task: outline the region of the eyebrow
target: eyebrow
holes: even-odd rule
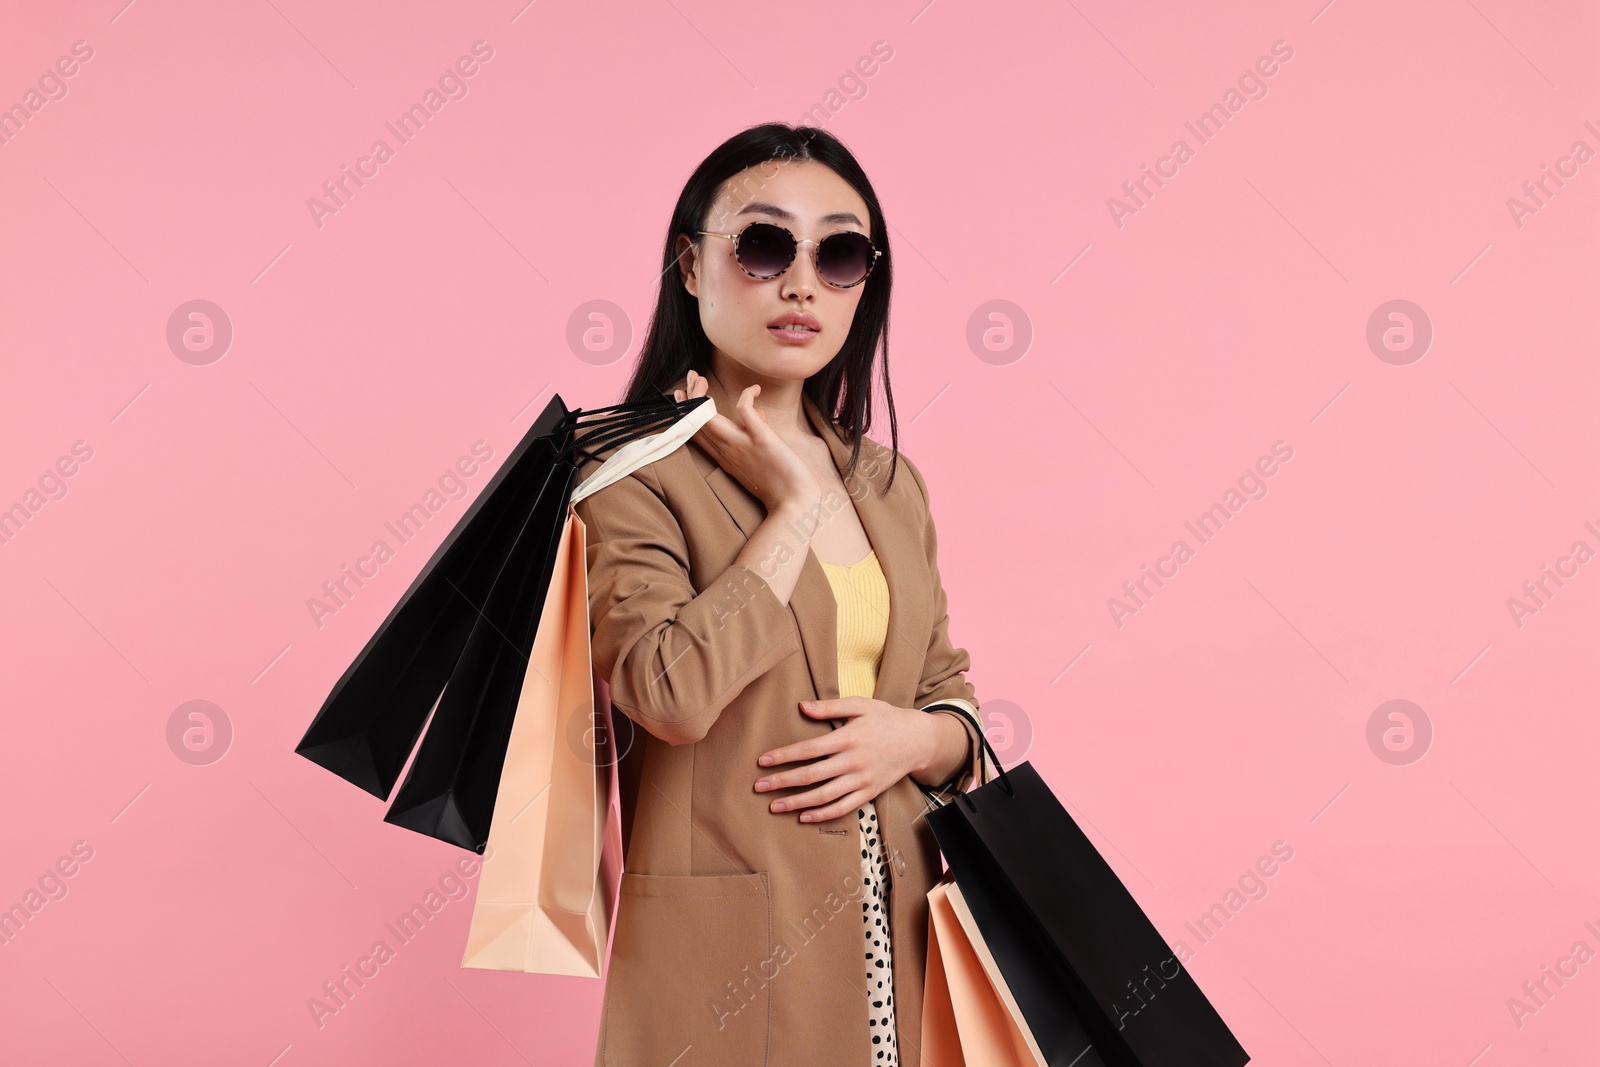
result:
[[[791,212],[779,206],[764,202],[756,201],[748,204],[733,217],[751,213],[759,213],[768,215],[786,222],[797,222],[798,218]],[[866,226],[853,212],[835,212],[822,216],[819,221],[823,224],[852,223],[858,226]]]

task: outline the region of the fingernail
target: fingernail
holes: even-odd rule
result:
[[[768,755],[764,755],[759,758],[758,762],[762,765],[769,765],[772,761],[772,757]]]
[[[778,801],[772,805],[772,810],[775,812],[785,810],[786,806],[784,802]]]
[[[810,813],[803,813],[800,817],[801,821],[805,821],[807,822],[811,821],[812,817]]]
[[[765,780],[760,780],[755,783],[756,790],[761,791],[766,790],[770,788],[770,783]]]

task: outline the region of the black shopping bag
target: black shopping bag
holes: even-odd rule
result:
[[[928,822],[982,934],[1051,1067],[1239,1067],[1251,1059],[1118,877],[1028,762],[1003,770],[995,758],[998,777],[926,813]],[[944,704],[975,723],[964,709]],[[994,756],[979,725],[984,747]]]
[[[639,439],[672,424],[709,398],[675,401],[670,395],[590,410],[569,410],[556,395],[446,538],[332,690],[295,751],[381,798],[389,795],[414,747],[418,754],[385,820],[481,853],[485,847],[506,745],[578,469],[607,449]]]
[[[552,455],[542,487],[479,612],[407,774],[384,820],[480,852],[485,848],[518,700],[551,578],[576,467],[556,456],[554,444],[546,437],[533,446]]]
[[[420,735],[425,722],[458,659],[474,621],[473,605],[483,602],[520,529],[520,522],[553,467],[554,452],[533,447],[551,434],[571,415],[557,394],[446,537],[332,689],[295,751],[379,798],[388,798]]]

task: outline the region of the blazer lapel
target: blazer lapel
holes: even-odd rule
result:
[[[896,706],[909,706],[915,695],[926,653],[926,637],[931,624],[931,580],[915,529],[867,481],[863,474],[886,478],[887,470],[872,471],[868,448],[863,448],[861,470],[852,479],[844,476],[851,450],[810,397],[802,394],[802,405],[813,426],[827,444],[885,576],[890,596],[888,635],[873,696]],[[837,605],[826,573],[808,543],[805,562],[789,602],[818,699],[833,699],[839,697],[836,619]],[[764,505],[698,445],[688,450],[710,488],[747,539],[767,517]],[[737,422],[736,403],[715,378],[708,378],[709,392],[720,414]],[[848,506],[852,501],[824,496],[823,508]],[[795,529],[790,543],[797,546],[804,533]]]
[[[874,694],[875,698],[903,708],[912,702],[926,657],[927,636],[931,622],[931,580],[926,567],[925,554],[907,515],[901,512],[870,483],[887,479],[887,459],[874,469],[872,448],[864,443],[859,471],[852,479],[843,477],[850,458],[850,448],[808,395],[801,401],[816,430],[826,441],[884,575],[890,600],[887,635]],[[837,607],[825,572],[813,553],[807,567],[814,568],[827,592],[827,609],[836,613]],[[837,674],[836,637],[831,629],[827,642],[834,655],[833,671]]]

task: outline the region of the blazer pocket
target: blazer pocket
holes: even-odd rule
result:
[[[772,959],[769,880],[767,871],[716,875],[654,875],[624,871],[604,993],[600,1064],[627,1067],[652,1064],[692,1067],[717,1064],[761,1065],[766,1064],[772,988],[777,961]]]

